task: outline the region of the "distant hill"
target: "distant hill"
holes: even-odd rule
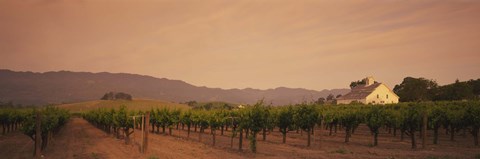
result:
[[[174,102],[183,102],[195,100],[199,102],[222,101],[232,103],[247,104],[251,104],[263,98],[266,102],[275,105],[280,105],[300,103],[304,101],[311,101],[321,97],[325,97],[329,94],[346,94],[350,89],[338,89],[317,91],[298,88],[289,88],[281,87],[274,89],[263,90],[247,88],[248,89],[227,89],[200,87],[195,86],[179,80],[172,80],[141,75],[121,73],[111,73],[103,72],[99,73],[63,71],[55,72],[36,73],[32,72],[18,72],[7,70],[0,70],[0,101],[5,102],[11,101],[16,104],[31,105],[41,105],[51,103],[71,103],[85,101],[96,100],[103,96],[105,92],[124,92],[130,94],[136,98],[155,99]]]

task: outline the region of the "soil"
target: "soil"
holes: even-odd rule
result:
[[[417,137],[417,150],[412,150],[409,136],[405,136],[404,141],[400,141],[400,135],[394,136],[383,129],[379,137],[378,146],[372,147],[373,138],[366,126],[360,126],[352,136],[349,143],[344,142],[344,131],[339,130],[330,137],[327,130],[316,129],[314,140],[311,147],[307,147],[307,133],[292,131],[287,134],[286,144],[282,144],[282,135],[278,131],[268,132],[266,141],[262,141],[262,133],[257,134],[257,154],[249,150],[249,140],[244,137],[243,150],[238,149],[239,144],[238,134],[231,148],[231,131],[226,131],[220,136],[221,130],[216,130],[216,144],[212,147],[212,136],[207,129],[202,135],[202,140],[198,141],[200,134],[192,131],[189,138],[187,138],[187,130],[173,129],[173,135],[163,134],[160,127],[160,133],[149,133],[148,149],[146,154],[140,153],[139,148],[140,134],[138,129],[131,136],[131,142],[128,146],[123,139],[117,139],[111,134],[106,133],[80,118],[72,118],[56,135],[43,153],[44,158],[83,158],[110,158],[114,159],[151,158],[233,158],[326,158],[402,158],[474,158],[480,156],[480,147],[473,146],[473,138],[468,132],[464,136],[462,131],[455,136],[455,141],[450,141],[449,135],[441,131],[438,145],[432,145],[432,132],[428,132],[426,149],[422,149],[422,139]],[[0,136],[0,158],[33,158],[33,141],[28,137],[17,131]]]

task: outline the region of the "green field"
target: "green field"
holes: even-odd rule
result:
[[[165,101],[155,100],[139,99],[135,99],[131,101],[123,100],[99,100],[83,102],[78,103],[64,104],[57,106],[60,108],[66,109],[70,111],[72,113],[78,113],[87,111],[99,108],[117,108],[123,105],[127,107],[127,109],[132,110],[144,110],[142,111],[150,110],[153,108],[161,108],[165,107],[183,109],[189,109],[191,108],[187,105],[183,104],[179,104]]]

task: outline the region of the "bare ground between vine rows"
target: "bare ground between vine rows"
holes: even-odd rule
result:
[[[427,149],[421,149],[421,139],[417,137],[419,149],[413,151],[410,147],[410,141],[408,137],[401,141],[399,136],[395,137],[383,130],[379,138],[379,146],[371,147],[372,138],[366,126],[360,126],[348,143],[344,143],[344,131],[338,130],[336,134],[328,136],[328,130],[321,130],[323,135],[319,136],[320,130],[316,129],[315,140],[310,147],[306,147],[307,134],[303,133],[289,132],[286,145],[281,143],[282,139],[280,132],[271,132],[267,137],[266,141],[262,141],[262,133],[258,135],[257,153],[255,154],[248,150],[249,143],[247,139],[244,140],[243,151],[238,151],[238,138],[234,139],[233,149],[231,146],[230,131],[226,131],[224,135],[220,135],[220,130],[217,130],[216,145],[212,147],[212,137],[207,129],[202,136],[202,142],[199,142],[199,133],[192,132],[188,140],[186,130],[173,130],[173,136],[153,133],[149,134],[149,149],[147,154],[140,154],[137,144],[141,137],[137,132],[132,139],[132,145],[125,145],[123,140],[115,138],[98,129],[81,118],[73,118],[54,138],[50,145],[43,153],[45,158],[153,158],[278,158],[416,158],[439,157],[462,158],[473,158],[480,153],[480,148],[473,146],[473,139],[469,133],[464,138],[461,131],[454,141],[450,141],[448,136],[442,131],[438,145],[431,144],[431,131],[429,133]],[[17,131],[0,137],[0,158],[32,158],[33,142],[26,136]]]

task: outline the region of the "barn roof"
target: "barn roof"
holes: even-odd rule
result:
[[[375,83],[368,86],[363,85],[359,85],[353,88],[352,88],[351,92],[348,93],[338,98],[338,100],[356,99],[364,99],[374,91],[377,87],[381,85],[381,83]]]

